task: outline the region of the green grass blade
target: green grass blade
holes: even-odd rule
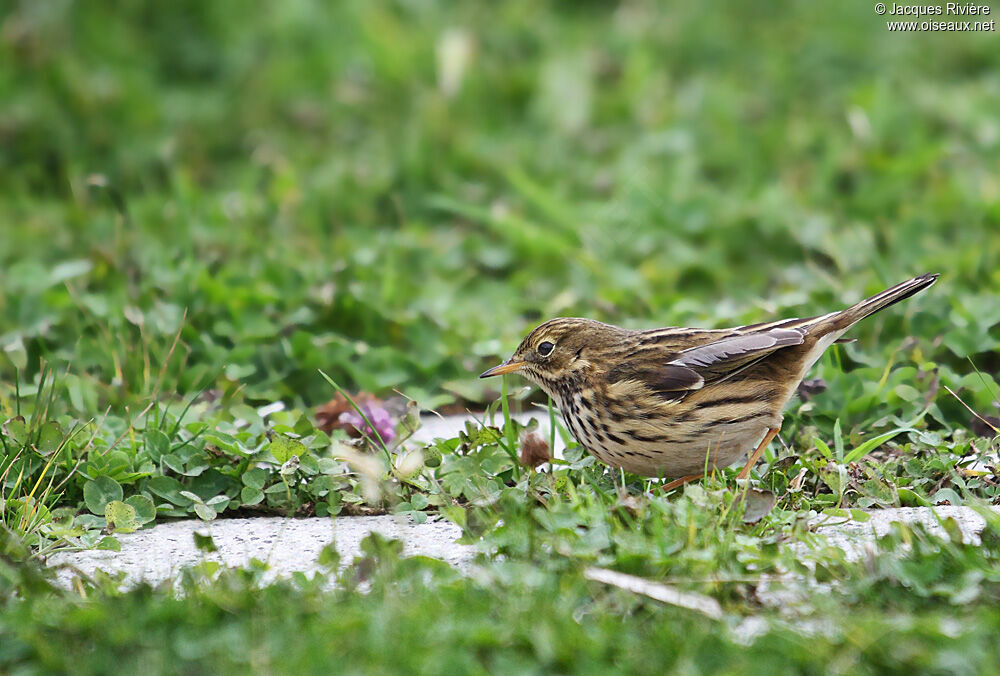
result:
[[[856,462],[885,442],[904,432],[913,431],[917,431],[910,428],[897,428],[868,440],[864,442],[856,448],[849,452],[844,458],[844,463]]]
[[[340,394],[344,397],[372,432],[377,440],[379,446],[385,455],[389,468],[392,469],[391,455],[386,444],[375,426],[356,403],[346,390],[345,390],[323,371],[319,370],[320,375]]]

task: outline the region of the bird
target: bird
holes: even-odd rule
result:
[[[540,387],[554,402],[577,442],[604,464],[646,477],[677,478],[663,487],[667,490],[697,479],[716,468],[728,467],[750,454],[738,477],[745,480],[762,453],[782,428],[783,410],[810,368],[834,342],[851,342],[841,337],[859,321],[931,286],[940,275],[923,273],[845,309],[807,318],[794,318],[723,329],[668,327],[636,331],[584,318],[556,318],[544,322],[526,336],[509,359],[481,374],[481,378],[517,373]]]

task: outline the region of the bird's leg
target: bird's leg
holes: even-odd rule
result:
[[[753,451],[744,467],[737,476],[740,480],[748,477],[751,469],[772,439],[779,433],[780,427],[778,428],[769,428],[763,439],[755,450]]]
[[[610,467],[610,473],[615,489],[616,496],[619,500],[622,499],[625,494],[624,485],[624,480],[622,485],[619,485],[618,477],[619,469],[614,467]]]
[[[679,478],[661,486],[662,492],[667,492],[692,481],[702,478],[705,474],[697,474],[689,475]]]

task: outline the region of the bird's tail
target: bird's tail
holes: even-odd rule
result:
[[[909,297],[931,286],[940,274],[934,273],[921,275],[896,285],[882,292],[864,300],[830,317],[830,322],[835,331],[842,331],[868,316]]]

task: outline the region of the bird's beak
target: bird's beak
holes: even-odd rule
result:
[[[515,361],[512,357],[511,359],[499,365],[489,369],[480,375],[480,378],[490,377],[514,372],[520,369],[526,363],[522,361]]]

